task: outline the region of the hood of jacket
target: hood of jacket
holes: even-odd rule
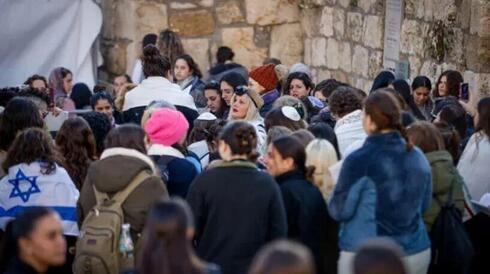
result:
[[[433,192],[437,194],[438,193],[446,193],[450,188],[454,178],[459,176],[454,166],[452,156],[448,151],[444,150],[430,152],[425,154],[430,164],[432,170],[434,183],[433,186]]]
[[[118,147],[104,150],[99,161],[92,163],[87,174],[87,179],[91,181],[99,191],[110,193],[119,191],[128,185],[135,176],[140,172],[144,170],[147,170],[153,174],[156,174],[156,169],[151,159],[144,154],[133,149],[130,149]]]

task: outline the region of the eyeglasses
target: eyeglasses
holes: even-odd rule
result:
[[[248,94],[248,87],[246,86],[239,86],[235,88],[235,94],[241,96],[245,94]]]

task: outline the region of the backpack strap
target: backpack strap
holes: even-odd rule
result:
[[[122,204],[126,199],[133,191],[135,189],[146,179],[150,177],[152,175],[146,170],[142,170],[144,171],[139,172],[126,187],[122,190],[118,192],[111,198],[109,198],[108,194],[99,191],[95,188],[95,184],[93,187],[97,203],[98,204],[102,203],[105,200],[111,200],[115,202],[115,203]]]

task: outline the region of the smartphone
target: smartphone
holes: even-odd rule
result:
[[[460,99],[464,101],[468,101],[469,99],[469,87],[468,83],[463,83],[461,86]]]

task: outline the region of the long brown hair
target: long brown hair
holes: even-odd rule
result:
[[[478,114],[479,117],[478,122],[476,126],[476,131],[481,132],[483,132],[490,140],[490,97],[484,97],[479,101],[477,106]]]
[[[56,163],[59,162],[56,156],[55,149],[51,138],[44,130],[37,128],[28,128],[17,135],[14,141],[8,150],[6,159],[1,167],[7,172],[10,167],[23,163],[30,164],[39,160],[41,167],[41,174],[50,174],[54,172],[56,168]]]
[[[62,157],[62,164],[65,168],[77,187],[80,190],[86,176],[88,168],[91,162],[97,159],[95,138],[90,127],[86,121],[79,117],[74,117],[66,120],[61,127],[56,137],[56,146],[58,151]]]
[[[441,150],[445,150],[445,144],[441,133],[436,126],[426,121],[417,121],[409,126],[407,129],[407,136],[411,142],[413,144],[417,146],[425,153]]]
[[[446,76],[447,95],[458,97],[459,95],[460,87],[464,80],[460,72],[453,70],[447,70],[442,73],[439,77],[434,88],[433,93],[434,97],[443,97],[439,93],[438,87],[441,81],[442,77]]]
[[[177,57],[185,53],[183,47],[180,37],[174,32],[172,30],[166,29],[160,33],[158,41],[158,47],[162,55],[169,59],[171,65],[175,63]]]
[[[382,89],[374,92],[369,95],[364,102],[364,110],[365,114],[369,116],[376,125],[376,132],[380,132],[383,130],[395,130],[399,131],[401,135],[405,138],[407,151],[411,150],[413,146],[409,141],[406,136],[406,131],[402,124],[401,117],[401,108],[396,98],[389,92],[385,91]]]
[[[186,202],[179,198],[172,198],[169,200],[160,202],[154,205],[148,216],[142,238],[142,245],[140,255],[137,262],[137,268],[139,273],[152,274],[173,274],[177,273],[196,274],[204,273],[204,264],[198,259],[193,250],[191,245],[191,241],[187,236],[187,230],[193,228],[193,217],[190,209]]]

